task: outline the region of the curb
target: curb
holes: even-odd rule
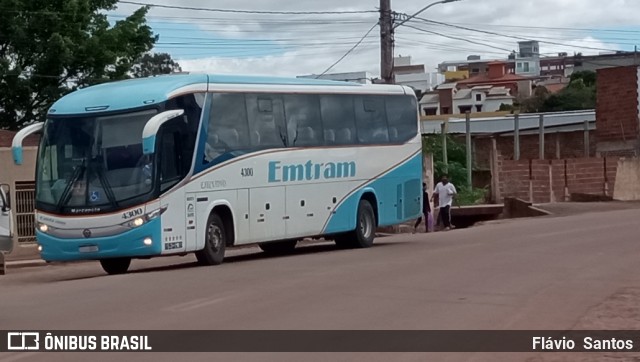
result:
[[[45,266],[48,263],[41,259],[34,259],[32,260],[25,260],[7,261],[5,264],[5,266],[8,270],[11,269],[29,268],[27,267]]]

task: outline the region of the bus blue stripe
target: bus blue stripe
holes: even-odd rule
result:
[[[337,208],[334,214],[330,216],[327,224],[322,234],[332,234],[349,231],[355,229],[355,220],[359,202],[366,190],[373,190],[377,198],[379,211],[378,220],[379,226],[395,225],[420,216],[422,200],[421,184],[422,176],[422,154],[418,153],[406,162],[380,177],[368,183],[345,199]],[[416,196],[419,200],[402,198],[402,200],[398,200],[398,185],[402,185],[402,189],[417,183],[419,187]],[[395,204],[410,212],[402,212],[398,218],[397,209],[390,206]],[[416,208],[404,207],[403,203],[416,203]],[[408,194],[403,191],[403,195]]]

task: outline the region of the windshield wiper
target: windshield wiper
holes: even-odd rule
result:
[[[71,190],[73,186],[84,172],[86,169],[85,162],[86,164],[86,157],[82,162],[74,171],[72,175],[65,180],[67,183],[65,188],[58,202],[57,207],[60,208],[68,202],[70,198],[71,194]]]
[[[95,167],[96,172],[99,181],[102,186],[109,201],[114,208],[118,208],[118,203],[116,199],[112,189],[106,177],[102,168],[98,166],[99,167]]]

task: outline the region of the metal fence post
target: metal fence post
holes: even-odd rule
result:
[[[445,171],[446,172],[448,172],[448,165],[447,144],[447,136],[446,121],[441,124],[442,145],[443,160]]]
[[[519,115],[520,114],[516,113],[514,119],[514,160],[519,160],[520,158],[520,149],[519,128]]]
[[[540,113],[539,120],[539,159],[543,160],[545,157],[545,141],[544,120],[544,115]]]
[[[584,124],[584,157],[587,158],[590,156],[590,144],[589,125],[589,121],[585,119]]]
[[[472,161],[471,128],[470,113],[468,110],[466,113],[466,155],[467,177],[467,186],[472,189]]]

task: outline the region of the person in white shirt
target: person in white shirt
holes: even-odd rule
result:
[[[441,181],[436,186],[432,195],[432,200],[437,193],[438,197],[438,203],[440,210],[439,214],[445,229],[446,230],[450,230],[452,226],[451,223],[451,216],[450,211],[453,201],[453,199],[457,193],[455,186],[449,182],[448,178],[445,174],[441,179]]]

